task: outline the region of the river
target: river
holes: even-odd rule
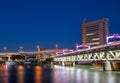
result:
[[[91,66],[83,66],[67,67],[55,65],[50,66],[44,65],[45,66],[35,65],[15,65],[11,66],[5,65],[1,65],[0,68],[0,83],[120,83],[120,71],[106,71],[93,69],[95,68]]]

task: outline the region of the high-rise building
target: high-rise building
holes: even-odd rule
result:
[[[107,38],[109,32],[108,29],[109,25],[108,27],[108,20],[109,22],[108,18],[104,18],[99,20],[88,22],[86,22],[86,19],[84,19],[82,24],[81,24],[82,38],[82,44],[88,45],[91,46],[97,46],[103,44],[107,43],[106,42],[106,38]]]

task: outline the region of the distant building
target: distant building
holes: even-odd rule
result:
[[[109,25],[108,27],[108,21],[110,21],[106,18],[98,20],[95,21],[87,22],[86,23],[86,19],[84,19],[82,24],[81,24],[82,38],[82,44],[85,45],[83,44],[91,46],[95,46],[99,45],[104,44],[106,43],[106,39],[108,35],[109,31],[108,30]]]

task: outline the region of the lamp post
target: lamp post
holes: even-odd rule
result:
[[[21,45],[20,48],[21,53],[23,48]]]
[[[7,49],[6,47],[3,48],[4,50],[5,53]]]
[[[56,44],[55,46],[55,50],[57,50],[58,49],[58,45]]]
[[[40,52],[40,46],[38,44],[37,47],[38,52]]]
[[[78,50],[78,43],[76,43],[76,50]]]

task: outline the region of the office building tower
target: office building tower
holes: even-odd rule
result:
[[[109,31],[108,30],[109,25],[108,27],[108,21],[110,21],[106,18],[104,18],[99,20],[88,22],[86,22],[86,19],[84,19],[82,24],[81,25],[81,29],[82,33],[81,31],[82,35],[81,34],[82,38],[82,44],[88,45],[91,46],[96,46],[101,45],[106,43],[106,39],[108,35]]]

